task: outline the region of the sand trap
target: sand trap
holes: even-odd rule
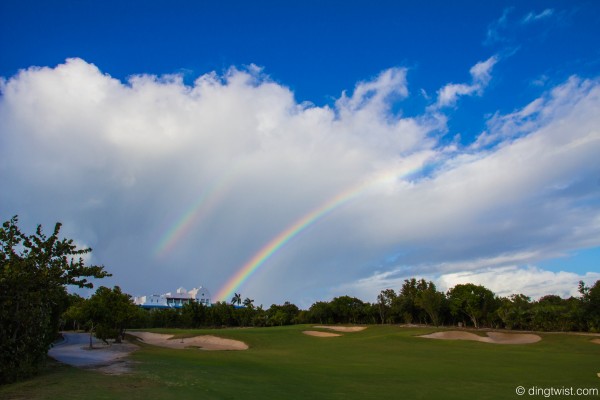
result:
[[[326,332],[316,331],[305,331],[301,332],[304,333],[306,335],[320,337],[335,337],[342,336],[342,335],[335,333]]]
[[[444,332],[436,332],[431,334],[419,336],[420,337],[428,338],[432,339],[453,340],[461,340],[482,341],[486,341],[486,338],[480,336],[469,332],[457,331],[446,331]]]
[[[361,331],[366,329],[366,327],[356,326],[349,327],[343,326],[314,326],[314,328],[328,329],[331,330],[341,332],[356,332]]]
[[[593,343],[600,344],[600,339],[592,339],[591,342]]]
[[[487,332],[488,337],[492,339],[492,343],[503,344],[527,344],[539,342],[542,338],[540,336],[533,334],[514,333],[492,332]]]
[[[447,340],[466,340],[499,344],[528,344],[537,342],[541,340],[540,336],[532,334],[519,334],[495,332],[487,332],[487,336],[480,336],[473,333],[462,331],[445,331],[419,336],[425,338]]]
[[[205,335],[187,338],[170,339],[175,335],[165,334],[161,334],[146,332],[127,332],[130,334],[137,337],[146,343],[153,345],[164,347],[177,349],[194,348],[198,348],[202,350],[248,350],[248,345],[243,342],[235,340],[222,338],[210,335]]]

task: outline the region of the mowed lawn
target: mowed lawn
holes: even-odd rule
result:
[[[144,345],[129,358],[133,361],[133,373],[125,375],[112,376],[53,363],[43,375],[20,383],[0,387],[0,399],[307,399],[496,399],[519,398],[514,391],[517,386],[545,388],[600,388],[600,345],[591,342],[589,336],[558,334],[541,334],[542,342],[524,345],[503,345],[463,341],[449,341],[418,338],[417,335],[434,332],[435,328],[406,328],[394,326],[370,326],[365,330],[331,338],[312,337],[301,333],[311,326],[291,326],[276,328],[205,330],[153,330],[162,333],[169,332],[189,336],[208,334],[241,340],[250,345],[247,351],[204,351],[196,349],[176,350]]]

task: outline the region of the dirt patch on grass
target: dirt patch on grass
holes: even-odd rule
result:
[[[101,366],[93,367],[89,367],[85,369],[91,369],[96,370],[104,374],[109,375],[120,375],[130,373],[132,372],[133,362],[129,360],[118,360],[109,364]]]
[[[592,339],[591,342],[593,343],[600,344],[600,339]]]
[[[246,350],[250,347],[246,343],[235,340],[222,338],[210,335],[205,335],[187,338],[173,338],[174,335],[166,334],[160,334],[148,332],[127,332],[130,334],[137,337],[146,343],[157,346],[177,349],[194,348],[211,351],[212,350]]]
[[[337,326],[333,325],[335,326],[314,326],[314,328],[326,329],[335,331],[340,332],[356,332],[361,331],[366,329],[368,327],[357,326],[353,326],[349,327],[345,326]]]
[[[487,332],[487,336],[480,336],[471,332],[461,331],[444,331],[442,332],[436,332],[431,334],[419,336],[420,337],[432,339],[451,340],[466,340],[498,344],[526,344],[535,343],[541,340],[540,336],[533,334],[519,334],[496,332]]]
[[[338,337],[343,335],[335,333],[328,332],[316,331],[312,331],[308,330],[310,331],[303,331],[302,333],[306,335],[318,337]]]

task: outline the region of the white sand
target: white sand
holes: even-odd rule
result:
[[[194,348],[198,348],[202,350],[246,350],[250,347],[243,342],[235,340],[222,338],[210,335],[205,335],[187,338],[172,339],[174,335],[145,332],[128,332],[128,333],[137,337],[146,343],[153,345],[164,347],[177,349]]]
[[[335,333],[326,332],[316,331],[305,331],[301,332],[304,333],[306,335],[318,337],[335,337],[342,336],[342,335]]]
[[[459,340],[484,341],[489,341],[489,339],[480,336],[469,332],[459,331],[447,331],[443,332],[436,332],[431,334],[419,336],[420,337],[433,339],[452,340]]]
[[[514,333],[492,332],[487,332],[488,337],[492,338],[492,343],[503,344],[527,344],[539,342],[542,338],[539,336],[534,334]]]
[[[350,327],[342,326],[314,326],[314,328],[328,329],[331,330],[341,332],[356,332],[361,331],[366,329],[368,327],[354,326]]]
[[[460,331],[444,331],[420,336],[420,337],[433,339],[450,340],[466,340],[498,344],[528,344],[537,342],[541,340],[540,336],[532,334],[519,334],[495,332],[487,332],[487,336],[480,336],[470,332]]]

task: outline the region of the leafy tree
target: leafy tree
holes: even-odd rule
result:
[[[329,303],[324,301],[320,301],[311,305],[309,309],[309,319],[310,321],[322,324],[331,323],[333,322],[333,312]]]
[[[92,349],[92,337],[93,335],[107,343],[107,339],[114,339],[116,343],[120,343],[124,335],[125,328],[139,313],[138,307],[133,302],[131,296],[121,291],[120,287],[116,286],[112,289],[107,288],[102,286],[88,299],[71,307],[67,312],[69,314],[79,321],[83,321],[87,325],[90,335],[90,340],[89,345]]]
[[[364,308],[364,302],[357,298],[348,296],[341,296],[333,299],[330,304],[333,314],[334,321],[337,323],[356,323],[360,318]]]
[[[269,319],[272,325],[275,326],[280,326],[287,325],[288,323],[288,319],[286,314],[283,310],[279,309],[272,313],[272,314]]]
[[[554,295],[545,295],[532,305],[532,328],[536,330],[546,331],[565,330],[564,326],[566,306],[565,301],[560,296]]]
[[[496,313],[506,328],[511,329],[528,329],[531,327],[532,309],[531,299],[529,297],[522,294],[514,294],[509,297],[499,299],[500,305],[496,312]]]
[[[207,307],[202,304],[195,301],[189,303],[184,305],[181,310],[181,321],[183,326],[187,328],[198,328],[206,324],[207,316]]]
[[[82,257],[92,249],[78,249],[71,239],[59,239],[61,224],[57,223],[49,237],[44,234],[40,225],[34,235],[23,234],[18,227],[18,217],[14,216],[11,220],[4,222],[0,230],[0,383],[13,381],[30,375],[36,372],[45,359],[49,348],[58,335],[61,316],[68,306],[67,285],[91,288],[93,284],[86,279],[110,276],[102,266],[86,265]]]
[[[181,327],[181,314],[180,310],[172,308],[160,308],[156,309],[148,310],[150,317],[150,327],[165,328],[176,328]]]
[[[81,330],[81,324],[85,321],[81,321],[80,316],[78,312],[80,308],[85,301],[84,298],[77,294],[68,294],[68,306],[67,310],[63,313],[61,323],[61,330]]]
[[[233,306],[223,301],[214,303],[209,309],[209,319],[212,323],[213,326],[233,326],[235,320],[233,317]]]
[[[425,311],[435,326],[439,326],[441,321],[440,313],[443,305],[446,299],[444,293],[437,291],[434,283],[430,281],[424,285],[419,285],[415,300],[415,305]]]
[[[394,303],[397,296],[393,289],[386,289],[381,291],[377,298],[377,303],[379,316],[381,321],[381,324],[393,322],[391,316],[392,306]]]
[[[252,319],[252,325],[256,327],[263,327],[267,326],[267,316],[266,312],[263,308],[261,304],[260,306],[256,307]]]
[[[277,305],[273,304],[266,312],[267,316],[267,320],[270,325],[289,325],[295,323],[295,322],[300,310],[297,306],[291,303],[286,301],[283,305]]]
[[[399,314],[403,319],[405,323],[410,323],[417,321],[420,323],[424,322],[426,318],[426,313],[417,303],[417,298],[420,292],[427,289],[428,286],[426,281],[422,279],[418,281],[414,278],[409,279],[411,280],[405,279],[398,296],[393,303],[392,309],[395,309],[397,314]]]
[[[300,310],[296,318],[296,323],[301,324],[306,324],[311,323],[311,316],[310,311],[306,310]]]
[[[582,280],[579,284],[579,291],[582,295],[583,308],[588,324],[588,330],[596,332],[600,332],[600,279],[591,287],[586,287]]]
[[[448,295],[449,304],[452,315],[456,316],[465,315],[471,320],[475,328],[479,328],[481,322],[486,320],[489,313],[495,311],[496,306],[495,296],[493,292],[483,286],[469,283],[467,284],[459,284],[449,290]]]
[[[255,313],[254,307],[244,307],[239,307],[234,309],[233,313],[236,321],[237,321],[237,325],[242,326],[248,326],[252,325],[253,318]]]
[[[368,302],[364,304],[363,311],[362,319],[360,323],[374,324],[378,323],[380,317],[378,304],[374,303],[368,303]]]
[[[119,286],[115,286],[112,290],[102,286],[96,292],[89,300],[90,307],[96,307],[102,311],[97,322],[98,328],[98,332],[107,332],[96,336],[101,340],[114,339],[116,343],[120,343],[127,325],[134,317],[137,313],[137,307],[133,302],[132,297],[128,294],[122,292]]]
[[[565,300],[565,318],[568,322],[568,330],[575,331],[582,331],[593,330],[590,324],[593,320],[593,310],[588,310],[582,298],[571,297]]]

